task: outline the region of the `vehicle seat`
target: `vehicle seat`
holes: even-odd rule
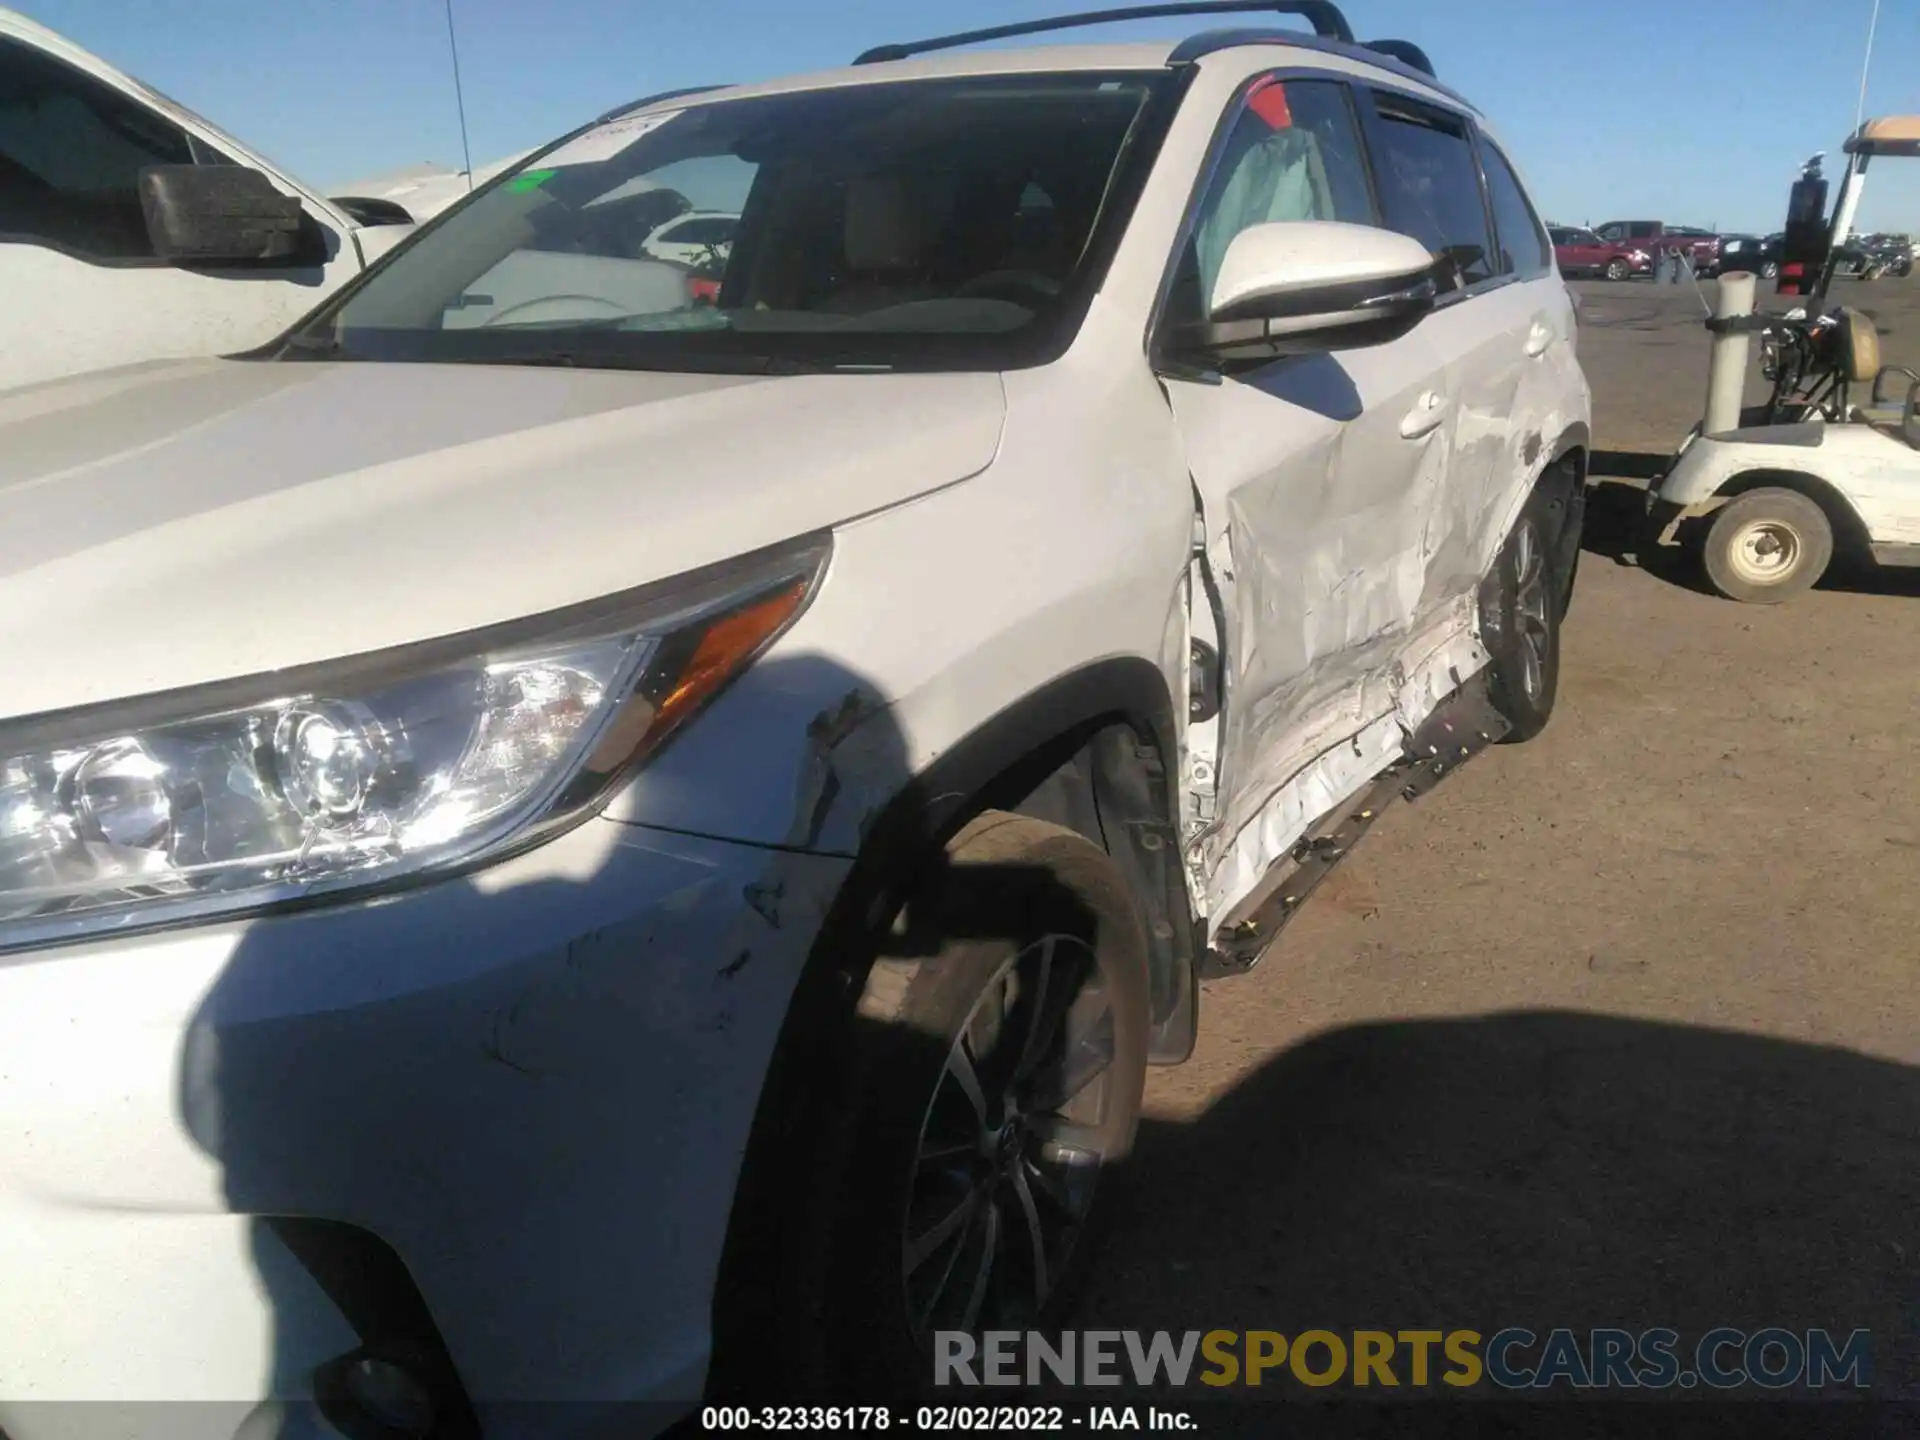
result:
[[[844,188],[843,250],[845,265],[839,280],[820,308],[831,313],[856,314],[926,298],[934,292],[927,262],[939,219],[925,197],[917,196],[905,176],[864,176],[848,180]]]
[[[1906,399],[1904,392],[1896,399],[1883,393],[1887,382],[1896,379],[1903,382],[1905,391],[1920,384],[1920,373],[1901,366],[1885,366],[1874,375],[1871,403],[1852,407],[1850,418],[1856,423],[1865,424],[1892,438],[1908,442],[1905,426]]]
[[[1844,307],[1835,313],[1838,370],[1849,384],[1862,384],[1875,381],[1882,369],[1877,327],[1871,318],[1853,309]]]

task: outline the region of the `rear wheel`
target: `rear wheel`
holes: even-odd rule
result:
[[[910,1395],[929,1385],[935,1332],[1048,1328],[1062,1315],[1097,1237],[1098,1221],[1135,1136],[1145,1079],[1149,1015],[1145,935],[1122,876],[1102,849],[1069,830],[1022,817],[991,813],[961,832],[942,867],[908,903],[904,931],[944,937],[925,959],[881,961],[861,1003],[862,1073],[851,1121],[856,1127],[830,1236],[825,1314],[833,1379],[844,1393]]]
[[[1826,515],[1815,502],[1796,492],[1780,488],[1762,488],[1742,495],[1717,511],[1704,540],[1702,557],[1709,580],[1722,596],[1746,603],[1780,603],[1811,589],[1826,572],[1833,556],[1833,531]]]
[[[1780,268],[1778,262],[1769,260],[1762,263],[1760,270],[1761,278],[1768,280],[1773,280],[1778,278]]]
[[[1510,535],[1481,591],[1482,632],[1491,657],[1489,692],[1493,704],[1510,723],[1509,744],[1531,740],[1545,728],[1555,706],[1560,652],[1560,624],[1565,604],[1565,584],[1555,576],[1549,541],[1542,521],[1543,497],[1536,491]]]

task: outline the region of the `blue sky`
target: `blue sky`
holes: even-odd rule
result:
[[[1552,220],[1575,223],[1639,216],[1732,229],[1779,229],[1795,167],[1816,149],[1837,153],[1853,122],[1871,0],[1599,0],[1483,0],[1455,7],[1413,0],[1349,0],[1344,9],[1362,37],[1401,36],[1423,44],[1443,78],[1489,112]],[[263,4],[258,0],[6,0],[196,110],[321,189],[422,162],[461,163],[442,0],[325,0],[324,4]],[[614,105],[654,91],[701,83],[744,81],[843,63],[866,45],[1107,3],[1111,1],[928,0],[911,7],[874,0],[691,0],[453,0],[475,164],[543,142]],[[1920,111],[1920,0],[1884,0],[1868,102],[1869,112]],[[1861,214],[1861,228],[1920,231],[1920,162],[1885,164]],[[1181,33],[1160,22],[1080,33],[1109,39]]]

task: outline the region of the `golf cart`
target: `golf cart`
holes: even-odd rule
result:
[[[1920,115],[1870,121],[1845,145],[1850,161],[1833,216],[1805,268],[1815,279],[1803,307],[1783,316],[1752,314],[1753,276],[1735,273],[1722,276],[1720,304],[1708,323],[1716,338],[1706,417],[1683,441],[1667,474],[1650,488],[1648,506],[1656,545],[1696,547],[1708,577],[1719,594],[1746,603],[1778,603],[1808,590],[1824,575],[1837,549],[1850,558],[1892,566],[1920,566],[1920,372],[1881,364],[1877,329],[1869,317],[1843,306],[1828,310],[1825,301],[1858,205],[1867,164],[1876,156],[1920,157]],[[1763,374],[1772,386],[1769,400],[1755,410],[1740,408],[1752,335],[1761,339]],[[1796,189],[1796,203],[1811,180],[1825,196],[1815,161]]]

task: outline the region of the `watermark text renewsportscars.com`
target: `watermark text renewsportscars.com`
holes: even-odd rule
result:
[[[1464,1390],[1488,1385],[1510,1391],[1579,1390],[1790,1388],[1863,1390],[1872,1386],[1871,1333],[1861,1329],[1841,1335],[1822,1329],[1718,1327],[1685,1341],[1676,1329],[1531,1329],[1510,1326],[1487,1334],[1470,1329],[1307,1330],[1291,1334],[1268,1330],[1035,1332],[935,1333],[934,1383],[949,1387],[1093,1386],[1253,1388],[1273,1387]]]

